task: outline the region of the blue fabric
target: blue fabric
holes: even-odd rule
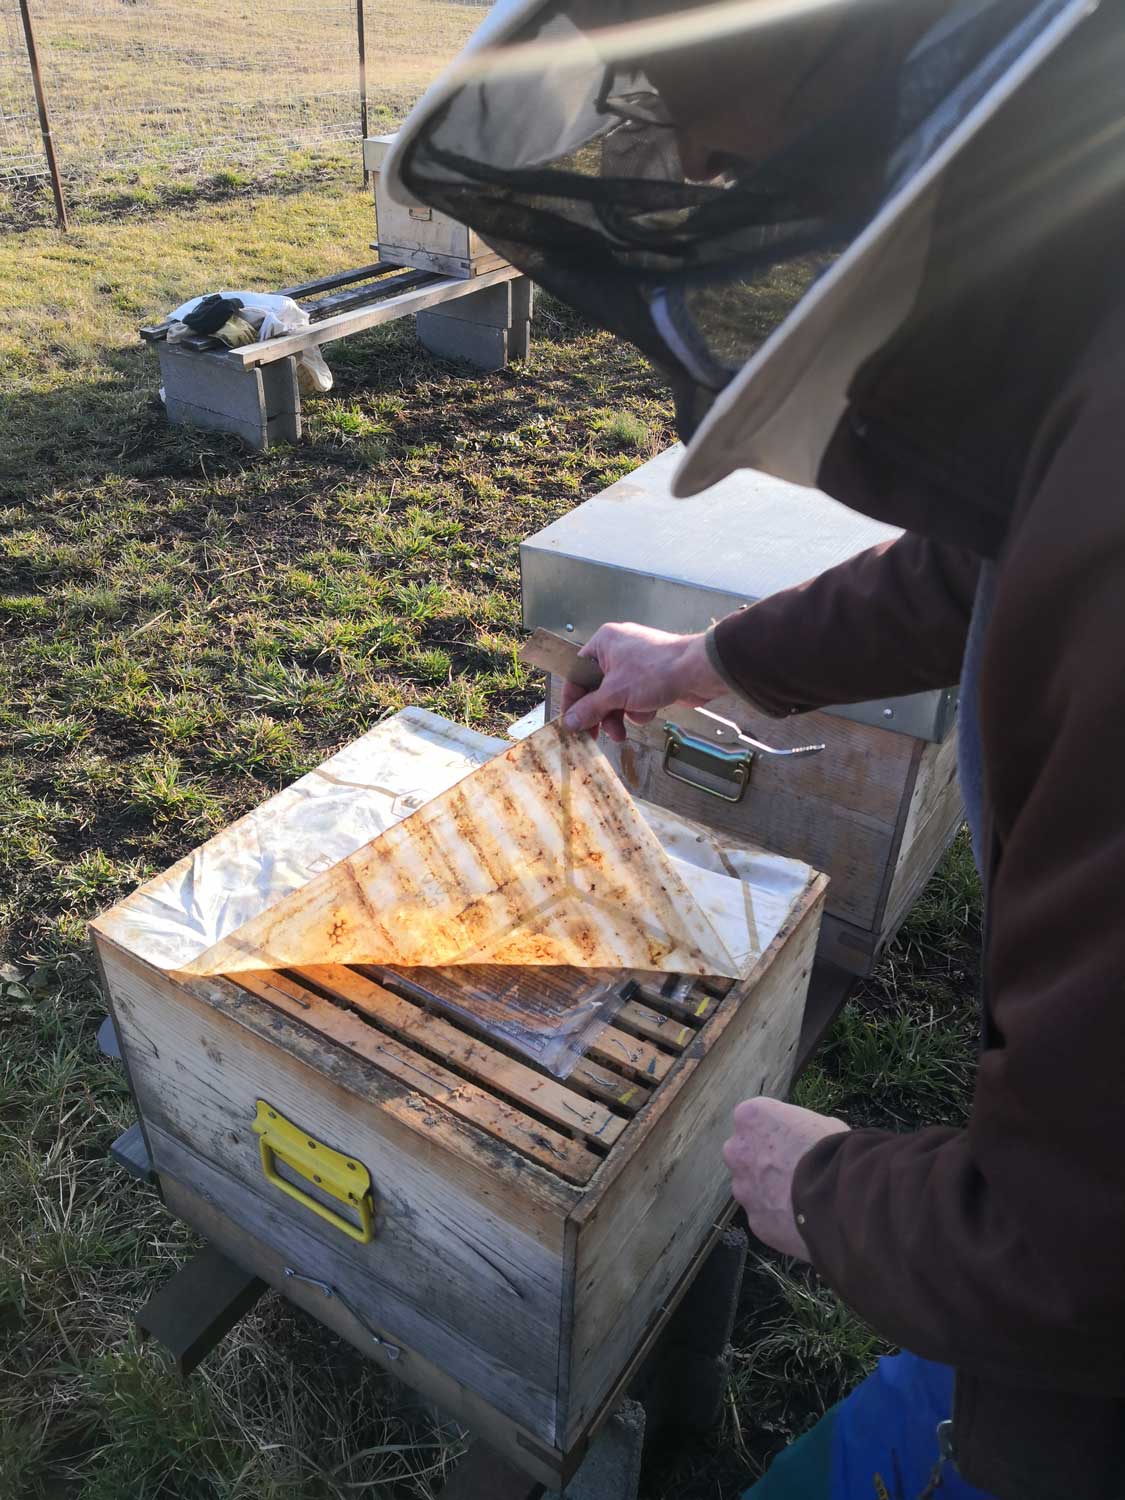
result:
[[[843,1401],[831,1409],[813,1430],[780,1454],[760,1481],[745,1493],[744,1500],[919,1500],[930,1484],[941,1456],[937,1427],[952,1414],[953,1371],[906,1352],[880,1360],[876,1370]],[[982,1492],[964,1482],[951,1462],[943,1463],[934,1500],[990,1500]]]
[[[985,852],[983,848],[985,805],[983,754],[980,735],[979,702],[979,675],[985,635],[993,608],[997,570],[995,563],[984,561],[981,566],[962,666],[958,713],[958,773],[978,871],[983,870]]]

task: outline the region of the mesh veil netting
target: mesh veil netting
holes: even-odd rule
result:
[[[941,144],[1062,6],[1065,0],[855,0],[763,26],[755,0],[703,5],[679,0],[554,0],[480,63],[412,141],[401,168],[408,191],[471,227],[534,281],[640,348],[667,374],[675,390],[681,436],[689,437],[718,393],[823,269]]]

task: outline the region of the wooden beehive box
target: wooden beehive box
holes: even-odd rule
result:
[[[710,706],[748,734],[778,748],[823,742],[821,755],[791,760],[755,757],[743,799],[733,803],[667,772],[665,722],[676,723],[698,740],[729,747],[730,735],[689,711],[670,710],[648,726],[627,725],[628,743],[603,747],[631,793],[777,852],[801,859],[830,876],[820,955],[854,973],[867,973],[938,863],[964,817],[956,772],[955,689],[836,708],[780,720],[757,714],[733,696]],[[671,497],[670,484],[683,450],[673,447],[522,544],[524,622],[584,643],[606,621],[634,621],[675,632],[695,632],[742,605],[804,580],[857,552],[899,534],[896,529],[857,515],[827,497],[750,471],[741,471],[686,502]],[[548,680],[547,718],[559,712],[562,682]]]
[[[585,1437],[689,1280],[725,1211],[730,1185],[720,1152],[736,1102],[757,1092],[783,1094],[790,1081],[825,889],[824,877],[787,861],[788,893],[770,920],[776,931],[744,980],[671,985],[647,977],[561,1080],[356,968],[326,965],[226,978],[185,978],[167,965],[222,918],[202,897],[223,850],[255,851],[264,870],[292,856],[294,827],[316,829],[321,864],[371,834],[366,822],[400,818],[422,797],[418,756],[371,756],[405,726],[418,738],[438,724],[438,782],[457,780],[456,760],[490,755],[496,743],[407,710],[115,908],[94,926],[97,952],[151,1156],[168,1206],[241,1266],[258,1274],[542,1479],[557,1486],[577,1460]],[[340,834],[341,813],[360,804],[367,810]]]
[[[472,231],[447,215],[419,203],[405,206],[391,199],[383,186],[382,165],[394,140],[394,133],[366,139],[363,143],[364,167],[372,175],[380,259],[397,265],[410,266],[454,277],[472,277],[501,266],[506,263]]]

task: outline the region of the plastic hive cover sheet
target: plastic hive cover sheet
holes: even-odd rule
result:
[[[168,971],[206,972],[219,945],[309,886],[320,876],[509,749],[508,743],[454,724],[423,709],[409,707],[365,734],[151,880],[95,920],[94,929],[140,959]],[[639,800],[631,805],[656,835],[681,884],[688,887],[741,974],[746,973],[776,934],[814,875],[805,864],[748,846]]]
[[[551,724],[498,755],[290,895],[227,935],[184,967],[193,975],[222,974],[324,963],[439,967],[486,964],[636,970],[737,978],[740,969],[594,741]]]

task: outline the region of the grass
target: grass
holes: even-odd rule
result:
[[[264,1299],[185,1388],[132,1335],[131,1313],[194,1243],[147,1191],[111,1168],[105,1152],[132,1116],[123,1076],[94,1046],[104,1009],[86,947],[86,923],[95,913],[386,714],[411,701],[495,731],[533,705],[538,692],[519,665],[518,542],[671,440],[669,400],[637,358],[545,303],[530,366],[475,378],[420,356],[409,328],[394,326],[328,349],[337,388],[306,404],[307,439],[299,448],[252,455],[232,440],[168,427],[155,396],[155,363],[135,343],[135,326],[194,291],[218,284],[265,287],[358,262],[369,235],[369,202],[358,190],[329,182],[313,189],[85,225],[63,242],[48,230],[0,237],[0,294],[8,311],[0,337],[0,930],[0,1195],[0,1498],[9,1499],[315,1500],[367,1494],[399,1500],[433,1496],[460,1445],[360,1356],[275,1298]],[[965,846],[959,846],[801,1084],[801,1101],[895,1128],[963,1114],[972,1049],[976,891]],[[748,1276],[724,1428],[705,1442],[650,1453],[644,1500],[727,1498],[870,1365],[879,1345],[812,1277],[760,1256]]]

